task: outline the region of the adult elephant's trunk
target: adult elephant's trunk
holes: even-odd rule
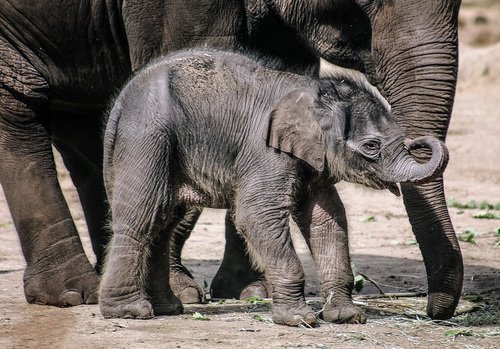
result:
[[[433,137],[426,136],[405,142],[409,151],[422,148],[430,149],[432,154],[431,158],[426,163],[420,163],[413,158],[410,154],[403,153],[402,158],[395,166],[390,166],[390,177],[392,181],[397,182],[424,183],[429,181],[442,174],[448,162],[448,151],[444,143]]]
[[[369,15],[372,26],[372,50],[375,61],[376,75],[371,81],[379,81],[378,87],[391,104],[393,113],[403,127],[407,137],[412,138],[432,135],[443,141],[445,140],[453,104],[457,75],[458,53],[457,23],[460,0],[380,1],[358,1]],[[450,318],[453,314],[461,293],[463,277],[463,263],[459,246],[449,215],[444,194],[442,176],[434,180],[420,185],[405,183],[401,185],[404,201],[412,227],[423,256],[427,272],[429,295],[427,310],[430,317],[436,319]],[[425,153],[417,150],[412,154],[423,161],[429,156]]]

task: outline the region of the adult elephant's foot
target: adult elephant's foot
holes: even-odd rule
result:
[[[315,314],[311,308],[305,305],[298,306],[294,307],[287,305],[277,305],[273,304],[272,313],[272,318],[273,322],[277,324],[281,324],[291,326],[297,326],[302,325],[314,327],[316,324],[316,318]]]
[[[83,252],[63,262],[59,262],[56,267],[50,268],[41,263],[34,264],[27,267],[24,274],[24,290],[27,303],[63,307],[74,306],[82,304],[96,304],[98,301],[98,291],[99,277]]]
[[[180,300],[171,292],[169,295],[160,299],[154,297],[152,300],[154,312],[157,315],[177,315],[183,313],[183,306]]]
[[[181,272],[175,271],[171,271],[169,279],[171,288],[175,296],[180,300],[182,304],[196,304],[204,302],[204,292],[194,280],[189,276]]]
[[[240,293],[239,299],[244,300],[249,299],[254,297],[261,298],[267,298],[269,293],[268,292],[267,283],[263,280],[259,280],[251,283],[244,287]]]
[[[346,304],[342,305],[332,306],[326,305],[320,315],[320,316],[324,321],[337,323],[360,324],[364,324],[367,320],[366,316],[361,308],[353,304]]]
[[[269,294],[264,274],[254,269],[251,261],[246,249],[246,241],[237,233],[229,211],[226,215],[226,244],[223,259],[220,267],[211,283],[210,288],[212,298],[237,299],[247,299],[253,297],[267,298]]]
[[[223,263],[212,281],[210,288],[212,298],[237,299],[246,299],[254,297],[267,298],[269,294],[267,288],[267,284],[262,273],[250,269],[250,265],[246,266],[236,265],[230,266],[225,263]]]

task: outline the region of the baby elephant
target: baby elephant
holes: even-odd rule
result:
[[[105,317],[151,318],[155,314],[179,314],[183,306],[170,290],[168,247],[171,231],[182,217],[187,207],[200,206],[229,209],[237,229],[244,237],[253,260],[265,273],[273,300],[272,317],[275,323],[297,326],[301,323],[315,324],[316,316],[304,299],[304,274],[289,233],[290,216],[296,221],[310,248],[320,273],[322,294],[328,301],[323,312],[325,320],[340,322],[364,322],[366,318],[361,310],[351,302],[353,279],[349,258],[347,228],[344,209],[333,184],[343,179],[378,189],[388,189],[399,195],[397,182],[423,182],[441,174],[447,162],[447,149],[437,139],[429,137],[419,138],[405,145],[403,133],[390,111],[389,105],[367,81],[340,69],[327,78],[317,79],[275,70],[255,59],[237,53],[207,50],[191,50],[170,55],[144,69],[129,82],[118,97],[110,114],[105,134],[104,166],[106,189],[111,204],[113,236],[108,253],[100,290],[100,308]],[[423,164],[415,161],[407,149],[427,147],[433,152],[430,160]]]

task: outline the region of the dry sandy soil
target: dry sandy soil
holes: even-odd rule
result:
[[[418,345],[428,348],[500,348],[500,239],[498,219],[479,219],[472,217],[485,210],[449,207],[457,234],[472,230],[477,234],[471,242],[461,242],[465,265],[464,295],[459,308],[464,313],[444,322],[432,322],[424,313],[426,298],[416,297],[394,299],[365,297],[361,294],[379,294],[372,282],[366,281],[362,292],[354,298],[368,312],[369,320],[366,325],[333,325],[322,322],[318,328],[290,328],[273,324],[270,320],[269,305],[230,301],[220,304],[188,306],[184,315],[143,320],[104,320],[95,305],[62,309],[26,304],[23,293],[22,277],[25,264],[3,194],[0,189],[0,348],[231,348],[314,348],[353,347],[408,348]],[[461,15],[461,52],[460,75],[455,107],[447,142],[452,158],[445,174],[447,196],[461,203],[486,201],[493,204],[500,203],[500,5],[498,1],[464,0]],[[426,292],[425,270],[401,201],[387,192],[376,192],[342,183],[339,190],[348,210],[353,260],[357,269],[379,285],[386,292]],[[223,251],[223,211],[206,209],[184,251],[184,259],[200,284],[209,283],[217,268]],[[305,245],[294,229],[294,240],[307,272],[306,289],[308,298],[316,307],[317,278]],[[62,169],[61,176],[66,194],[90,258],[89,241],[77,197],[66,174]],[[196,311],[209,321],[197,320]],[[500,211],[489,210],[498,216]]]

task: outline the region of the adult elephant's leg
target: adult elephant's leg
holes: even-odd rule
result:
[[[381,91],[387,98],[392,107],[393,113],[404,128],[408,138],[431,135],[445,141],[453,105],[457,77],[458,51],[457,23],[460,0],[447,0],[443,1],[425,0],[417,1],[402,0],[394,2],[363,2],[372,22],[372,48]],[[442,179],[420,186],[402,185],[404,202],[427,269],[429,293],[427,312],[432,318],[444,319],[452,316],[460,296],[463,277],[463,263],[459,247],[446,205]]]
[[[201,303],[204,299],[204,292],[194,280],[192,275],[188,269],[182,263],[181,254],[184,244],[189,237],[202,211],[200,207],[192,207],[187,209],[182,209],[182,212],[178,212],[182,219],[173,229],[170,241],[170,284],[173,292],[183,304]]]
[[[96,256],[95,270],[100,273],[103,264],[105,249],[110,237],[111,231],[107,227],[108,214],[109,210],[104,187],[102,170],[103,156],[102,125],[103,111],[97,110],[84,114],[74,114],[66,112],[52,113],[51,118],[51,124],[52,138],[55,146],[60,152],[66,167],[77,190],[84,213],[93,250]]]
[[[226,298],[247,299],[254,296],[264,298],[268,296],[266,281],[263,273],[257,270],[250,260],[244,239],[239,235],[233,222],[231,212],[228,210],[225,220],[225,236],[226,242],[223,259],[220,267],[211,284],[211,296],[214,298]]]
[[[404,201],[414,233],[418,242],[426,266],[428,285],[428,299],[427,312],[433,319],[446,319],[452,317],[461,293],[463,276],[463,263],[459,245],[449,215],[444,194],[442,177],[433,182],[418,186],[401,184]]]
[[[326,321],[342,323],[366,323],[366,317],[361,309],[352,303],[352,291],[354,283],[354,279],[351,267],[348,241],[347,220],[344,207],[335,188],[327,183],[323,183],[314,187],[297,206],[299,210],[294,213],[294,218],[311,251],[314,260],[319,272],[321,295],[325,304],[320,316]]]
[[[21,244],[27,265],[24,276],[24,289],[26,298],[29,303],[63,306],[70,306],[85,303],[96,303],[98,277],[85,254],[75,226],[59,185],[52,151],[51,140],[44,125],[40,122],[41,116],[38,110],[7,91],[0,88],[0,153],[2,159],[0,165],[0,179]]]

